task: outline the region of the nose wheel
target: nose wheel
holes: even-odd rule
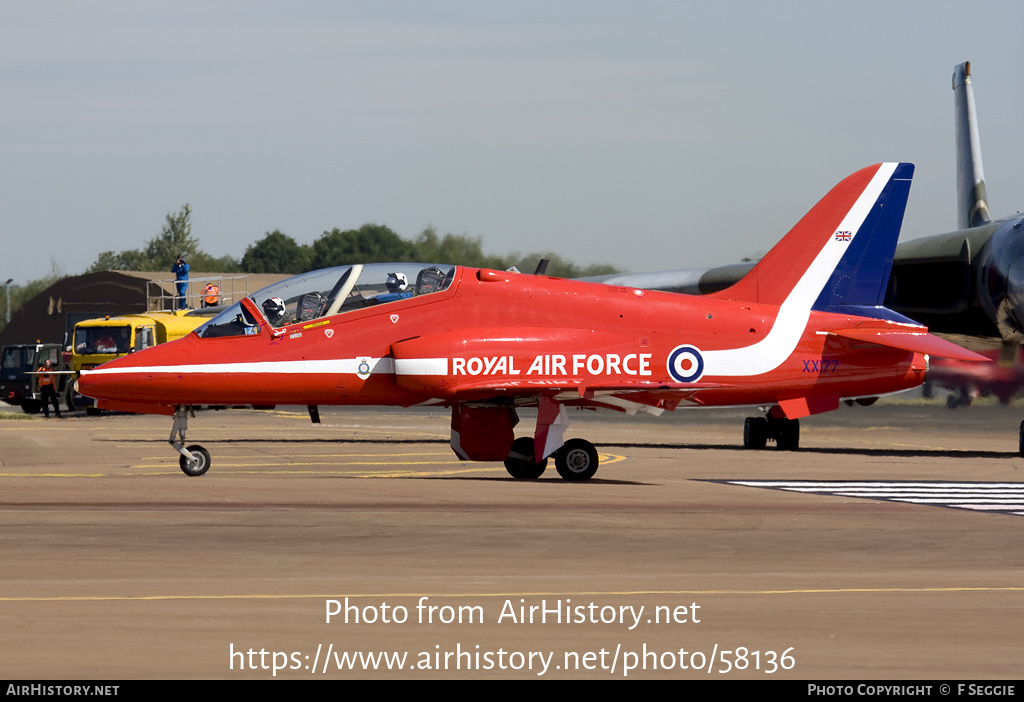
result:
[[[191,445],[184,450],[188,452],[189,456],[181,455],[179,459],[179,464],[182,471],[187,475],[191,477],[195,477],[203,475],[209,470],[211,463],[211,458],[209,453],[206,449],[199,445]]]
[[[211,463],[210,453],[200,445],[193,445],[185,447],[185,433],[187,429],[188,417],[191,410],[188,406],[179,405],[176,409],[168,443],[180,454],[179,463],[180,468],[187,476],[194,477],[201,476],[209,470]]]

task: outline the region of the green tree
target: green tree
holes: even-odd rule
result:
[[[428,227],[414,240],[415,260],[427,262],[440,262],[475,267],[483,267],[503,270],[513,266],[525,273],[534,273],[541,259],[545,258],[549,260],[547,276],[570,278],[608,274],[618,272],[614,266],[603,264],[580,267],[560,256],[551,252],[521,254],[515,253],[502,256],[484,254],[481,238],[464,235],[447,234],[440,238],[434,228]]]
[[[414,260],[413,255],[413,246],[385,225],[365,224],[357,230],[348,230],[342,231],[336,228],[325,233],[312,244],[309,264],[311,269],[317,269],[348,264]]]
[[[189,260],[195,259],[199,253],[198,241],[192,236],[191,207],[187,202],[178,213],[167,213],[165,224],[160,234],[149,241],[144,250],[145,259],[155,266],[152,270],[162,270],[171,267],[179,256]]]
[[[442,239],[433,227],[428,227],[413,242],[415,260],[427,262],[449,263],[474,267],[488,267],[493,268],[503,263],[501,258],[484,254],[481,239],[462,235],[446,234]]]
[[[92,265],[85,272],[99,272],[109,270],[153,270],[147,264],[141,250],[126,250],[118,253],[111,251],[105,251],[100,253]]]
[[[160,233],[149,241],[142,249],[125,250],[118,253],[107,251],[101,253],[86,272],[96,272],[108,270],[169,271],[178,257],[182,256],[189,262],[191,269],[215,272],[233,272],[241,270],[237,261],[229,256],[215,258],[199,249],[199,241],[192,235],[191,206],[187,203],[176,213],[168,213]]]
[[[250,273],[299,273],[309,270],[310,251],[308,246],[300,245],[292,238],[277,230],[267,233],[263,239],[247,247],[246,251],[241,260],[241,270]]]
[[[198,251],[191,259],[186,258],[192,270],[205,272],[226,273],[230,273],[243,272],[238,260],[231,256],[227,255],[220,257],[215,257],[202,251]]]

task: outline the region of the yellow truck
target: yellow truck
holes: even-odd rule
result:
[[[82,321],[75,325],[72,340],[70,366],[76,377],[84,369],[90,369],[101,364],[132,352],[184,337],[210,318],[210,312],[198,310],[179,310],[175,311],[154,311],[136,314],[127,314]],[[77,404],[92,401],[76,395]]]

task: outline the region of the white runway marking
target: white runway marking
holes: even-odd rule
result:
[[[787,491],[912,503],[976,511],[982,511],[1024,516],[1024,483],[955,482],[933,481],[783,481],[761,480],[711,480],[718,483]]]

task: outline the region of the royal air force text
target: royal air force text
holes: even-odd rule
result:
[[[603,375],[652,376],[651,361],[653,354],[647,353],[632,353],[624,355],[610,353],[606,354],[575,354],[568,356],[557,354],[536,355],[527,368],[525,363],[517,367],[517,361],[514,356],[472,357],[453,357],[451,360],[452,376],[504,375],[523,375],[525,370],[525,375],[552,376],[580,375],[584,373],[591,375]]]

